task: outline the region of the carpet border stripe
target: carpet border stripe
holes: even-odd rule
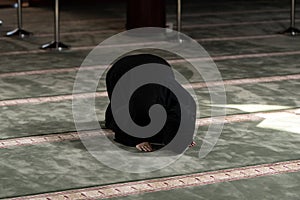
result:
[[[43,97],[21,98],[22,99],[0,100],[0,107],[7,106],[12,106],[28,104],[39,104],[53,102],[59,102],[63,101],[72,100],[75,98],[94,98],[105,97],[107,96],[107,92],[97,92],[93,93],[73,94],[65,95],[49,96]],[[263,83],[288,80],[296,80],[300,79],[300,74],[295,74],[293,75],[273,76],[269,77],[251,78],[239,79],[231,80],[219,81],[215,81],[199,83],[191,83],[190,86],[191,86],[195,89],[218,86],[227,85],[235,85]],[[188,86],[183,86],[186,87],[190,87]]]
[[[171,190],[175,189],[184,188],[214,184],[224,182],[241,180],[286,173],[296,172],[300,171],[300,160],[293,160],[295,161],[290,161],[244,167],[213,171],[209,172],[198,173],[187,175],[177,176],[140,181],[137,181],[119,184],[113,184],[104,186],[87,188],[44,194],[12,198],[9,200],[48,200],[71,199],[79,199],[83,200],[92,199],[102,199],[132,195],[154,192]]]
[[[99,130],[93,131],[84,131],[79,133],[77,132],[72,132],[57,134],[52,134],[37,136],[30,136],[17,138],[5,139],[0,140],[0,149],[4,149],[19,146],[27,146],[36,145],[44,143],[61,142],[65,141],[80,140],[81,137],[91,137],[99,135]],[[273,114],[290,113],[296,113],[297,109],[288,109],[290,110],[267,112],[263,112],[247,114],[241,114],[226,116],[224,118],[224,124],[232,123],[252,121],[260,121],[264,119],[261,115],[267,116],[268,114],[273,115]],[[214,118],[208,117],[210,118],[202,118],[196,120],[196,126],[207,126],[213,124],[218,117]],[[105,130],[101,130],[100,134],[109,135],[113,134],[112,131],[103,129]]]

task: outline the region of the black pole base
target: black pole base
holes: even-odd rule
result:
[[[278,33],[283,34],[291,34],[289,35],[294,36],[300,34],[300,30],[294,27],[290,27],[284,31]]]
[[[46,44],[45,44],[41,46],[41,49],[48,50],[46,49],[51,50],[56,50],[61,51],[66,49],[70,49],[68,48],[70,47],[60,42],[54,41],[51,42]]]
[[[32,33],[22,29],[17,28],[17,29],[14,30],[6,33],[6,36],[9,37],[13,36],[17,36],[21,38],[30,37],[28,36],[32,35]]]

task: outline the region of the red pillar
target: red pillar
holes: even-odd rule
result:
[[[165,0],[127,0],[127,19],[126,28],[129,29],[137,28],[142,27],[165,27],[166,23],[166,5]]]

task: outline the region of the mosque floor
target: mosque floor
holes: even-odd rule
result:
[[[0,198],[33,199],[98,199],[106,198],[119,199],[290,199],[299,199],[300,159],[300,81],[300,36],[290,36],[276,33],[289,27],[289,1],[271,0],[238,1],[232,0],[221,0],[210,2],[194,1],[183,2],[182,32],[199,42],[212,58],[222,77],[226,95],[226,104],[213,104],[208,90],[187,62],[171,54],[157,50],[151,51],[155,54],[164,56],[194,87],[200,111],[197,116],[197,132],[195,136],[196,146],[187,150],[181,157],[171,164],[161,169],[145,173],[131,173],[110,168],[92,156],[85,146],[76,130],[72,108],[72,98],[90,98],[83,95],[72,96],[76,75],[83,61],[93,48],[106,39],[125,30],[126,6],[122,1],[118,2],[93,5],[62,5],[61,10],[61,41],[71,46],[70,50],[60,51],[46,51],[38,48],[53,39],[53,12],[51,7],[27,7],[23,9],[24,29],[34,33],[30,38],[0,37],[0,121],[0,168]],[[210,153],[204,158],[199,158],[199,151],[209,127],[213,127],[216,116],[211,116],[211,108],[226,108],[225,124],[216,144]],[[3,22],[0,28],[1,36],[16,27],[16,9],[4,7],[0,9],[0,18]],[[100,121],[104,120],[104,113],[108,100],[101,82],[96,92],[96,113]],[[167,22],[176,24],[176,4],[168,0],[167,7]],[[97,66],[83,66],[88,77],[93,77]],[[114,144],[133,153],[136,149]],[[117,46],[111,46],[105,50],[113,52]],[[87,136],[96,130],[86,130]],[[112,132],[106,132],[108,137],[112,137]],[[88,122],[89,116],[85,116]]]

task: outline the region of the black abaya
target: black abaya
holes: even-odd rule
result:
[[[112,115],[111,104],[108,105],[105,116],[105,126],[115,132],[115,141],[123,144],[127,146],[134,146],[142,142],[159,143],[163,145],[170,143],[177,133],[181,120],[181,111],[179,102],[175,95],[166,87],[156,84],[147,84],[137,89],[130,98],[129,107],[129,111],[132,119],[138,126],[145,126],[149,124],[150,120],[148,112],[150,107],[155,104],[159,104],[165,107],[167,115],[167,119],[163,128],[154,136],[146,138],[133,137],[128,133],[122,131],[116,123]],[[134,68],[143,64],[154,63],[165,65],[171,69],[170,65],[163,59],[157,56],[146,54],[140,54],[138,55],[133,55],[124,57],[118,60],[109,70],[106,77],[106,83],[109,100],[111,100],[113,89],[118,81],[125,73]],[[187,91],[178,84],[175,79],[173,73],[170,73],[172,77],[166,77],[179,85],[181,92],[189,105],[186,105],[188,116],[194,126],[196,108],[194,100]],[[192,134],[187,135],[189,141],[192,142]],[[126,89],[130,83],[127,85],[123,85],[123,91],[126,92]]]

